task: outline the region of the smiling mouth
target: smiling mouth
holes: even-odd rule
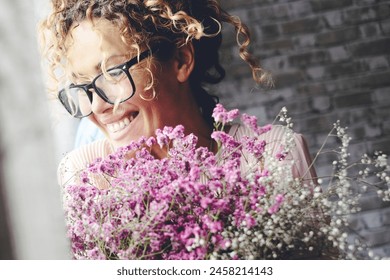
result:
[[[107,124],[107,129],[108,127],[109,132],[114,133],[118,132],[124,129],[125,128],[137,117],[138,113],[139,112],[134,112],[128,117],[126,117],[117,122],[113,123]]]

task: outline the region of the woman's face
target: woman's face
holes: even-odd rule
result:
[[[114,106],[106,102],[93,92],[92,113],[89,117],[111,140],[115,147],[128,145],[131,140],[137,140],[142,136],[151,137],[157,128],[161,128],[166,125],[173,126],[184,122],[182,111],[185,107],[184,100],[180,96],[184,84],[178,81],[174,61],[159,64],[153,69],[154,87],[157,96],[151,100],[144,100],[153,96],[153,89],[145,89],[150,83],[150,75],[145,69],[146,61],[144,60],[132,67],[130,73],[133,79],[136,91],[133,97],[122,103],[114,111]],[[102,73],[101,66],[105,60],[106,70],[129,60],[129,50],[120,38],[118,29],[106,20],[100,20],[93,25],[87,21],[83,21],[73,29],[68,45],[68,52],[69,70],[75,78],[72,82],[76,84],[90,84],[94,77]],[[131,87],[129,86],[123,91],[131,91]],[[137,56],[136,51],[130,57]]]

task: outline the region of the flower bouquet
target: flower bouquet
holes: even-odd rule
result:
[[[79,174],[81,184],[65,186],[64,204],[68,229],[73,254],[75,259],[309,259],[360,258],[365,250],[361,244],[348,241],[348,215],[357,210],[359,194],[355,188],[356,177],[350,180],[348,176],[347,149],[349,139],[344,130],[337,124],[334,130],[342,142],[334,174],[327,180],[328,185],[324,188],[316,178],[306,181],[301,178],[294,178],[291,170],[293,162],[284,160],[293,147],[291,121],[283,109],[278,118],[285,124],[277,129],[283,129],[285,136],[279,145],[280,149],[276,154],[270,153],[262,135],[273,129],[272,125],[258,126],[256,118],[241,114],[241,123],[253,132],[237,141],[225,131],[232,121],[240,117],[238,110],[228,111],[218,104],[214,111],[215,129],[211,137],[218,143],[218,152],[214,154],[205,147],[197,147],[197,136],[184,134],[184,126],[168,127],[156,131],[155,137],[142,138],[103,159],[98,159]],[[379,155],[376,159],[366,158],[364,163],[381,169],[382,197],[389,199],[388,165],[385,155]],[[153,145],[158,145],[167,152],[166,158],[156,159],[150,152]],[[363,169],[359,175],[366,186],[368,175],[367,170]],[[101,181],[109,184],[109,188],[98,188]]]

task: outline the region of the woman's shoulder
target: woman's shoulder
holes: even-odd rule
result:
[[[266,142],[266,149],[271,156],[275,156],[288,147],[289,152],[287,154],[286,160],[294,160],[293,170],[294,176],[306,179],[316,178],[315,171],[311,163],[312,161],[306,140],[302,134],[293,131],[292,129],[282,125],[272,125],[270,130],[258,136],[258,137]],[[233,124],[228,132],[236,141],[240,141],[245,136],[251,137],[256,136],[255,132],[246,125],[238,124]]]
[[[90,164],[98,158],[103,158],[112,152],[112,147],[107,139],[101,139],[82,146],[66,154],[62,159],[58,167],[58,171],[57,172],[59,184],[62,185],[68,184],[74,182],[75,178],[78,173],[86,168]]]
[[[299,140],[302,138],[302,134],[293,131],[292,129],[282,125],[272,125],[270,129],[258,136],[261,138],[264,138],[264,140],[280,140],[290,136],[294,138],[295,140]],[[256,135],[254,131],[249,127],[245,125],[243,125],[239,123],[235,123],[231,125],[231,126],[228,133],[237,140],[240,140],[243,136],[247,136],[251,137]]]

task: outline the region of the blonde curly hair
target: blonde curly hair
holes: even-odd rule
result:
[[[195,66],[190,78],[190,85],[196,94],[195,98],[207,121],[211,122],[211,114],[213,109],[218,101],[217,97],[210,95],[203,89],[203,84],[215,84],[221,81],[225,75],[225,71],[220,63],[218,53],[222,40],[221,28],[223,23],[231,24],[235,28],[240,57],[247,62],[252,71],[253,79],[259,84],[268,85],[271,81],[269,76],[260,66],[257,60],[250,54],[248,47],[251,41],[249,31],[246,25],[242,23],[238,17],[232,16],[223,10],[217,0],[68,0],[52,0],[52,12],[40,25],[43,56],[47,59],[50,76],[54,79],[57,86],[66,79],[65,75],[59,76],[58,69],[64,70],[66,63],[67,51],[65,42],[73,26],[84,20],[106,19],[119,29],[121,38],[125,44],[129,46],[129,52],[135,50],[139,53],[141,46],[152,49],[158,46],[159,51],[153,55],[157,60],[162,61],[170,59],[175,49],[190,42],[194,45]],[[57,88],[50,91],[57,92]]]

